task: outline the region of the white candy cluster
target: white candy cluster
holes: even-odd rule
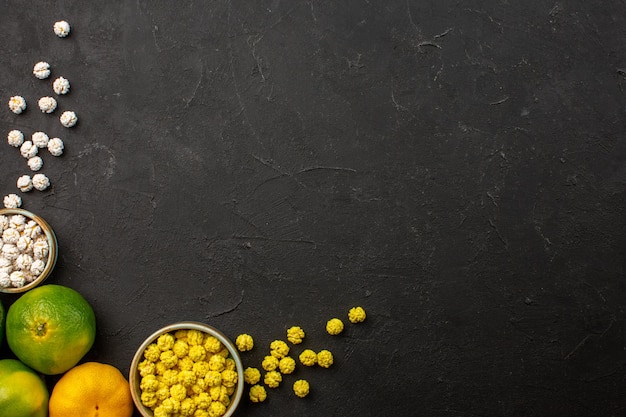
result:
[[[46,268],[50,248],[48,241],[41,227],[37,222],[22,215],[0,215],[0,230],[2,238],[0,242],[0,287],[7,288],[20,288],[38,278]]]
[[[23,132],[15,128],[7,133],[7,143],[11,146],[19,149],[21,156],[27,160],[28,168],[32,171],[39,171],[43,168],[44,160],[38,150],[46,148],[52,156],[57,157],[61,156],[65,149],[63,139],[56,137],[50,138],[46,133],[39,131],[33,133],[30,141],[26,140]],[[28,192],[34,189],[43,191],[50,187],[50,180],[45,174],[39,173],[32,176],[24,174],[18,178],[16,184],[18,189],[23,192]],[[42,113],[47,114],[53,113],[61,103],[57,102],[57,98],[46,95],[39,98],[37,104]],[[50,77],[52,70],[50,63],[43,61],[39,61],[33,66],[32,73],[38,80],[44,80]],[[57,96],[67,95],[70,91],[70,82],[66,77],[58,76],[52,83],[52,89]],[[18,94],[9,98],[8,104],[10,111],[16,114],[20,114],[26,110],[27,106],[26,99]],[[59,118],[60,124],[69,129],[78,123],[78,117],[74,111],[64,110]],[[68,22],[61,20],[54,23],[53,28],[55,34],[62,38],[67,37],[71,29]],[[18,204],[14,198],[15,194],[11,194],[4,197],[5,207],[22,206],[21,198]]]

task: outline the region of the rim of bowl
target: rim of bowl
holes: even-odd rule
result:
[[[145,349],[161,335],[165,333],[169,333],[176,330],[198,330],[216,337],[228,350],[235,363],[238,375],[237,388],[231,397],[231,401],[223,417],[229,417],[233,415],[237,408],[243,395],[244,385],[243,365],[237,349],[233,343],[227,336],[217,329],[207,324],[195,321],[181,321],[165,326],[154,332],[144,340],[137,350],[131,363],[129,374],[129,383],[131,390],[131,394],[136,407],[142,416],[147,417],[154,417],[153,411],[141,403],[141,392],[139,385],[141,379],[139,375],[138,366],[142,360]]]
[[[5,293],[20,293],[25,292],[35,287],[40,284],[50,275],[56,264],[58,256],[58,242],[55,234],[52,228],[45,219],[38,215],[27,210],[19,208],[4,208],[0,210],[0,215],[22,215],[37,222],[41,228],[48,241],[49,247],[49,251],[46,266],[40,275],[34,280],[26,285],[18,288],[14,287],[0,288],[0,292]]]

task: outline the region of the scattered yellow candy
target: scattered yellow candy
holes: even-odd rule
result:
[[[321,350],[317,355],[317,361],[318,365],[324,368],[329,368],[333,363],[333,356],[331,352],[327,350]]]
[[[305,332],[300,327],[296,326],[293,326],[287,330],[287,340],[293,344],[301,344],[305,336]]]
[[[270,371],[265,374],[264,381],[265,385],[266,385],[270,388],[277,388],[280,384],[282,381],[282,375],[277,371]]]
[[[273,371],[278,368],[279,363],[279,359],[273,356],[269,355],[265,356],[262,362],[262,368],[267,371]]]
[[[270,352],[271,356],[273,356],[279,359],[280,359],[288,355],[290,349],[288,345],[284,341],[280,340],[276,340],[270,343]]]
[[[279,360],[279,369],[282,374],[290,374],[294,372],[295,368],[295,361],[292,357],[287,356]]]
[[[353,323],[357,323],[362,322],[366,319],[366,315],[365,311],[362,307],[358,306],[350,309],[348,313],[348,317],[350,322]]]
[[[249,351],[253,348],[254,344],[253,337],[248,334],[240,334],[236,339],[236,345],[239,351],[243,352],[245,351]]]
[[[296,396],[302,398],[306,397],[309,393],[309,383],[305,380],[298,380],[294,382],[293,386],[293,390]]]
[[[266,391],[264,387],[260,385],[255,385],[250,388],[249,395],[251,401],[256,403],[261,402],[262,402],[266,399],[267,395]]]
[[[261,375],[260,371],[257,368],[249,367],[244,370],[244,382],[248,384],[253,385],[257,384],[260,380]]]
[[[314,366],[317,362],[317,353],[310,349],[306,349],[299,355],[299,359],[302,364],[306,366]]]
[[[331,335],[336,335],[340,334],[343,330],[344,329],[344,325],[342,321],[340,319],[336,318],[332,318],[327,322],[326,327],[326,331]]]

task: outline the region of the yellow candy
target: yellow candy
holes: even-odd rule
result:
[[[331,335],[336,335],[340,334],[343,330],[344,329],[344,325],[342,321],[340,319],[336,318],[332,318],[327,322],[326,327],[326,331]]]
[[[287,356],[279,360],[279,369],[282,374],[290,374],[294,372],[295,368],[295,361],[292,357]]]
[[[236,345],[239,351],[243,352],[245,351],[249,351],[253,348],[254,344],[253,338],[248,334],[240,334],[236,339]]]
[[[326,350],[321,350],[317,355],[317,359],[318,365],[324,368],[329,368],[333,363],[334,362],[332,353],[330,351]]]
[[[297,326],[293,326],[287,330],[287,340],[293,344],[301,344],[305,336],[305,332],[299,327]]]
[[[314,366],[317,362],[317,353],[310,349],[306,349],[299,355],[299,359],[302,364],[306,366]]]
[[[255,385],[250,388],[249,395],[251,401],[256,403],[265,401],[267,395],[266,391],[264,387],[260,385]]]
[[[298,380],[294,382],[293,386],[293,390],[296,396],[302,398],[306,397],[309,393],[309,383],[305,380]]]
[[[358,306],[350,309],[348,313],[348,317],[350,322],[353,323],[357,323],[362,322],[366,319],[366,315],[365,311],[362,307]]]

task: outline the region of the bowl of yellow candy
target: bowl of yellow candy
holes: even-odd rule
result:
[[[129,374],[129,382],[134,403],[143,417],[163,417],[175,415],[201,417],[232,416],[241,400],[244,387],[243,366],[236,347],[222,332],[208,325],[198,322],[186,321],[168,325],[154,332],[139,346],[132,361]]]

